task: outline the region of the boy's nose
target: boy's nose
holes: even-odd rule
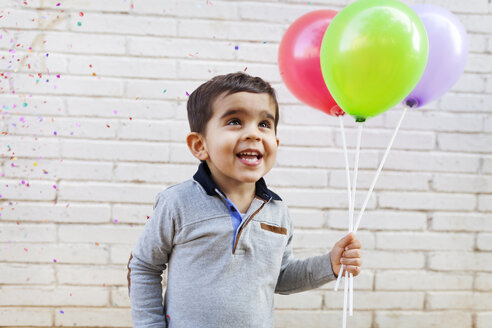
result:
[[[256,127],[250,127],[245,131],[244,138],[244,139],[249,140],[253,140],[260,141],[261,139],[261,135]]]

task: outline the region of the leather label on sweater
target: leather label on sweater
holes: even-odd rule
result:
[[[263,223],[261,223],[261,228],[265,230],[280,234],[286,235],[287,233],[287,229],[283,227],[281,227],[275,226]]]

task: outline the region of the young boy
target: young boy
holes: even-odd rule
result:
[[[134,327],[204,328],[209,327],[274,327],[274,293],[289,294],[316,288],[336,278],[343,262],[345,268],[355,276],[359,274],[361,263],[360,243],[351,233],[338,241],[330,253],[301,260],[294,259],[292,253],[293,228],[286,205],[279,196],[267,188],[263,177],[274,165],[279,141],[276,136],[279,111],[274,89],[261,79],[240,72],[215,77],[198,88],[190,95],[187,106],[191,131],[186,140],[191,153],[202,162],[192,179],[168,188],[157,195],[152,216],[147,223],[128,263],[129,289]],[[162,301],[161,274],[168,266],[168,277],[164,305]]]

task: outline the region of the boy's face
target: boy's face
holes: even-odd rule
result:
[[[270,171],[275,163],[278,145],[275,130],[275,105],[267,93],[258,94],[246,92],[239,92],[225,96],[221,94],[213,104],[213,114],[206,126],[205,136],[203,136],[204,148],[206,152],[206,160],[215,181],[226,192],[245,184],[254,183]]]

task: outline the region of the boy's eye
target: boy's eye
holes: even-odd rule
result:
[[[263,128],[271,128],[271,123],[268,121],[264,121],[260,123],[259,126]]]
[[[239,125],[241,124],[240,120],[236,119],[229,119],[231,120],[227,121],[227,125]]]

